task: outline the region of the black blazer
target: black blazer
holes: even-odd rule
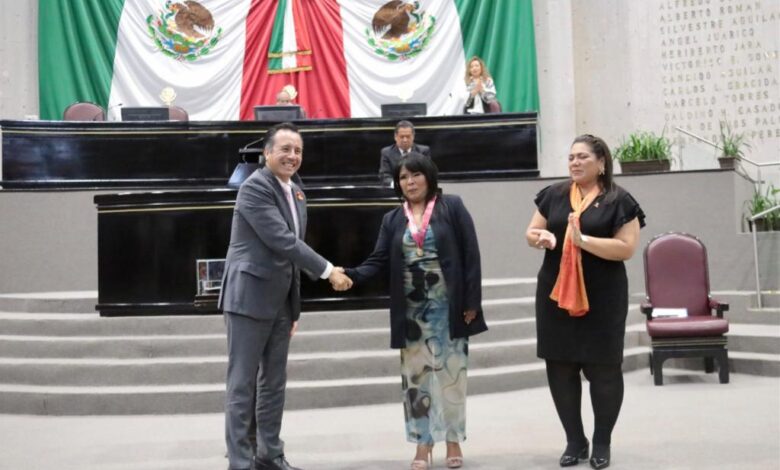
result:
[[[468,337],[487,330],[481,303],[481,272],[479,248],[473,220],[458,195],[439,195],[430,222],[433,229],[440,262],[446,284],[449,303],[450,338]],[[364,282],[389,265],[390,271],[390,296],[391,348],[402,348],[406,346],[406,298],[404,290],[404,257],[402,251],[402,238],[408,222],[401,206],[385,214],[373,253],[359,266],[347,269],[346,274],[357,284]],[[464,321],[463,312],[470,309],[477,310],[477,316],[468,326]]]
[[[382,148],[381,151],[379,173],[379,178],[381,183],[386,186],[390,186],[393,181],[393,172],[395,167],[399,162],[401,158],[401,153],[397,145],[393,144],[393,145]],[[413,144],[410,150],[426,156],[431,157],[430,147],[420,144]]]

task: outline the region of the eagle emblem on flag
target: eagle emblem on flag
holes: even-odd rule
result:
[[[223,31],[221,27],[216,26],[212,13],[208,9],[198,2],[193,0],[178,2],[168,0],[156,15],[149,15],[146,20],[148,33],[160,51],[165,55],[177,60],[195,61],[200,57],[210,53],[219,41]]]
[[[393,0],[386,3],[375,12],[370,28],[366,28],[365,33],[368,44],[376,54],[385,57],[391,61],[405,60],[414,57],[423,51],[430,41],[435,31],[436,18],[421,9],[418,0],[412,3],[401,0]]]

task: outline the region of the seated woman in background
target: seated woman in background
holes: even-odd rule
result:
[[[468,62],[466,69],[465,82],[468,95],[464,109],[464,113],[469,114],[482,114],[488,111],[487,103],[491,102],[496,100],[496,89],[492,79],[482,59],[477,56],[473,56]]]
[[[276,95],[276,105],[281,106],[291,106],[296,105],[300,106],[294,101],[298,95],[296,88],[292,84],[288,84],[283,87]],[[301,107],[302,118],[306,118],[306,113],[302,106]]]

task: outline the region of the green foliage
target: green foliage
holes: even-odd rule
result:
[[[651,132],[639,131],[631,134],[615,149],[613,158],[620,162],[626,162],[656,160],[666,160],[670,159],[671,149],[671,142],[662,134],[658,136]]]
[[[745,133],[738,132],[734,132],[727,121],[720,121],[720,144],[722,151],[722,157],[735,158],[740,158],[744,156],[744,152],[743,149],[751,147],[746,141]]]
[[[770,184],[766,188],[763,194],[756,188],[751,199],[745,202],[748,217],[755,215],[780,204],[780,200],[777,195],[780,194],[780,188],[776,188]],[[780,212],[776,211],[764,216],[765,226],[767,230],[780,230]]]

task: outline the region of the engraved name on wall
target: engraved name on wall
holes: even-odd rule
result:
[[[661,0],[658,7],[664,107],[665,119],[668,126],[678,126],[713,141],[718,141],[720,120],[727,120],[735,131],[745,132],[750,141],[776,148],[780,138],[780,0],[749,1],[731,0]]]

